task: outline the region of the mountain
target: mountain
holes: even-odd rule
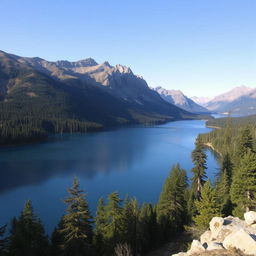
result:
[[[209,113],[209,110],[201,106],[196,103],[191,99],[186,96],[179,90],[168,90],[161,87],[156,87],[154,90],[159,93],[159,94],[164,100],[181,108],[187,111],[194,113]]]
[[[240,115],[251,115],[256,114],[256,88],[251,88],[243,86],[241,86],[233,89],[225,93],[218,96],[217,96],[205,104],[205,107],[210,110],[213,111],[221,113],[226,113],[230,112],[231,114]]]
[[[25,58],[0,51],[0,123],[1,127],[0,136],[0,143],[7,143],[14,141],[34,140],[40,137],[45,137],[50,132],[71,132],[93,130],[116,125],[143,123],[153,123],[184,119],[193,119],[198,117],[166,102],[154,91],[149,88],[145,80],[135,75],[129,68],[119,65],[113,67],[107,62],[99,64],[91,58],[74,62],[64,61],[50,62],[40,58]]]
[[[191,97],[192,100],[199,105],[204,107],[212,98],[206,97],[200,97],[195,96]]]

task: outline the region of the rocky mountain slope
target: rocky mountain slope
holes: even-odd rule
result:
[[[164,99],[164,100],[177,106],[187,111],[194,113],[210,113],[208,112],[210,111],[205,108],[196,103],[191,99],[186,96],[179,90],[168,90],[161,87],[157,87],[153,89],[160,94],[159,95]]]
[[[220,113],[227,113],[229,112],[233,114],[245,115],[249,115],[256,114],[256,88],[250,88],[243,86],[239,87],[237,87],[228,92],[225,93],[218,96],[217,96],[208,102],[204,104],[205,107],[211,111],[217,112]]]
[[[27,135],[32,133],[36,136],[40,129],[40,133],[48,132],[83,131],[89,127],[103,127],[126,124],[147,123],[165,122],[166,121],[197,118],[197,115],[192,114],[164,101],[158,94],[150,89],[145,80],[135,75],[129,68],[119,65],[112,67],[107,62],[100,64],[96,63],[93,59],[87,59],[75,62],[61,61],[53,62],[49,62],[40,58],[26,58],[10,54],[0,51],[0,118],[2,127],[6,127],[1,132],[1,137],[11,138],[16,137],[21,132]]]
[[[242,252],[236,255],[256,255],[256,212],[252,211],[244,213],[244,221],[236,217],[230,216],[224,218],[220,217],[214,217],[209,224],[209,230],[205,231],[200,237],[200,241],[198,240],[193,240],[191,247],[187,252],[181,252],[177,254],[173,254],[172,256],[180,256],[203,255],[234,255],[231,250]]]

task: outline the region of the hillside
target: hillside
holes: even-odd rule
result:
[[[210,113],[208,112],[210,111],[205,108],[196,103],[191,99],[184,95],[181,91],[177,90],[168,90],[161,87],[157,87],[153,89],[160,94],[160,96],[166,101],[177,106],[178,107],[190,112],[195,113]]]
[[[251,115],[256,114],[256,89],[254,88],[249,88],[244,86],[240,86],[233,89],[232,90],[225,93],[217,96],[208,102],[204,104],[205,107],[211,111],[214,111],[220,113],[227,113],[229,112],[233,114],[246,115]]]
[[[0,51],[0,97],[1,139],[0,143],[8,143],[16,141],[29,141],[46,137],[49,132],[72,132],[93,130],[117,125],[145,123],[153,123],[185,119],[197,118],[197,116],[180,109],[166,102],[155,92],[149,89],[145,80],[134,75],[129,69],[120,66],[112,67],[106,63],[99,65],[91,59],[74,62],[61,61],[55,62],[48,62],[39,58],[24,58]]]

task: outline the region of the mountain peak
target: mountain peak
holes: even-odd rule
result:
[[[72,68],[85,67],[89,67],[98,65],[98,64],[95,60],[91,58],[86,58],[88,59],[83,59],[78,61],[72,62],[65,60],[60,60],[56,62],[56,65],[61,68]]]
[[[200,113],[207,112],[207,110],[194,102],[194,101],[189,98],[183,94],[183,92],[179,90],[168,90],[160,86],[159,86],[152,90],[154,90],[159,93],[162,98],[166,101],[175,105],[187,111],[196,113]]]
[[[131,69],[129,67],[121,65],[122,64],[117,64],[115,67],[115,69],[121,73],[132,73]]]

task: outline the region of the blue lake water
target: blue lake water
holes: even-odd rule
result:
[[[118,191],[122,198],[127,194],[132,197],[136,197],[141,202],[150,202],[155,203],[158,199],[163,184],[172,166],[179,162],[182,168],[186,169],[189,177],[191,177],[190,170],[192,166],[191,155],[196,137],[200,133],[206,133],[212,130],[205,127],[205,121],[197,120],[193,121],[179,121],[151,127],[130,127],[95,133],[55,136],[47,142],[21,146],[5,147],[0,149],[0,225],[8,223],[11,218],[19,214],[26,200],[31,199],[36,213],[42,220],[46,227],[47,231],[51,231],[65,211],[65,206],[62,200],[67,196],[67,188],[71,186],[73,177],[78,176],[82,187],[86,192],[92,214],[95,214],[98,199],[105,196],[114,191]],[[207,176],[212,179],[218,171],[218,163],[211,151],[207,151],[208,159],[208,165]]]

